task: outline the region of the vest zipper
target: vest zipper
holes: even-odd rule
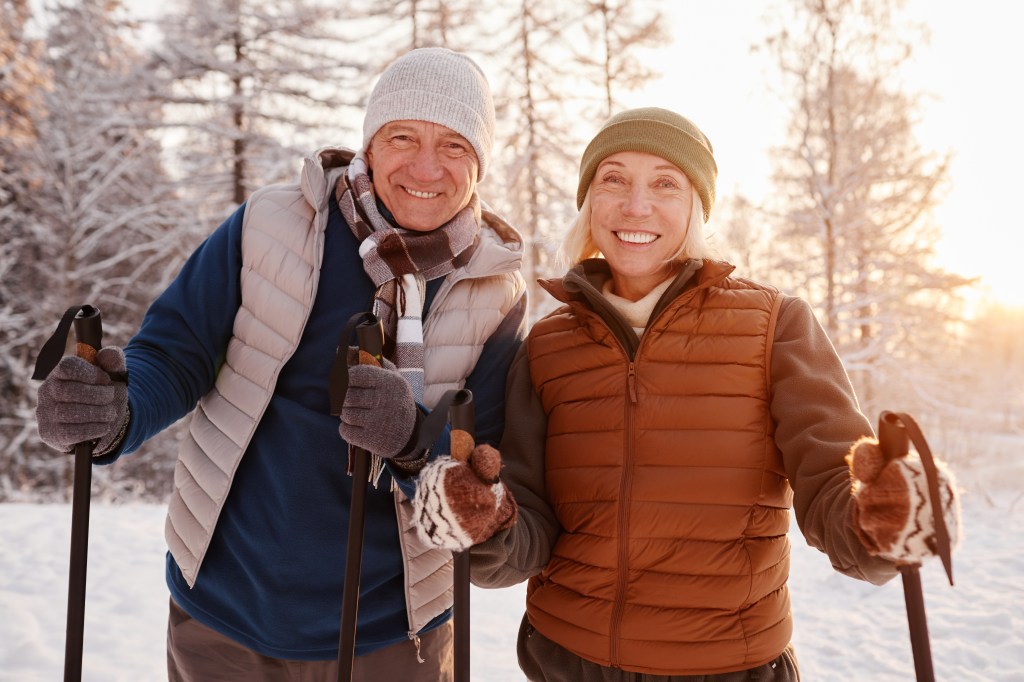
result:
[[[421,651],[421,639],[417,633],[411,631],[407,633],[409,639],[413,641],[416,651],[416,658],[417,662],[421,664],[427,662],[422,658]]]
[[[630,360],[627,375],[627,388],[631,400],[625,404],[625,423],[623,469],[619,495],[620,507],[618,518],[618,548],[616,589],[610,627],[610,648],[609,657],[612,667],[618,667],[618,648],[620,623],[625,604],[625,595],[628,582],[629,564],[629,509],[633,471],[634,445],[634,415],[637,399],[635,363]]]

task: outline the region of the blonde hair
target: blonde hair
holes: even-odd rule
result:
[[[590,193],[588,188],[579,211],[558,251],[558,262],[565,269],[570,269],[588,258],[603,257],[593,240],[591,230],[591,216]],[[706,240],[704,233],[704,208],[699,194],[691,188],[691,200],[692,206],[685,235],[679,250],[667,260],[680,262],[690,259],[712,259],[717,256]]]

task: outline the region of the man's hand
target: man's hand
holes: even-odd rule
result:
[[[430,463],[420,472],[413,502],[419,535],[430,545],[459,552],[486,540],[499,531],[511,527],[516,521],[518,508],[512,494],[499,478],[501,463],[500,452],[491,446],[485,444],[474,447],[465,463],[445,456]]]
[[[899,563],[920,563],[923,559],[935,554],[935,532],[933,512],[923,465],[916,453],[887,462],[876,440],[865,438],[854,444],[847,458],[851,473],[853,502],[851,509],[853,527],[860,540],[871,553]],[[936,460],[943,517],[949,534],[951,548],[955,548],[961,535],[959,494],[952,474],[942,462]]]
[[[95,365],[75,356],[65,356],[53,369],[39,388],[36,415],[40,437],[49,446],[66,453],[72,452],[78,443],[95,442],[93,456],[105,455],[115,449],[123,438],[129,419],[127,396],[127,385],[125,381],[112,379],[111,375],[123,377],[126,369],[123,351],[117,346],[108,346],[98,351]]]
[[[339,434],[348,443],[384,458],[391,458],[404,452],[416,436],[417,410],[410,386],[390,362],[384,360],[385,367],[363,364],[349,366],[349,384],[340,418]]]

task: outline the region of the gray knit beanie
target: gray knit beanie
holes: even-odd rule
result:
[[[688,119],[671,111],[655,107],[649,107],[623,111],[608,120],[586,148],[581,160],[576,206],[581,207],[600,161],[613,154],[624,151],[634,151],[654,154],[671,162],[684,172],[702,201],[705,221],[709,218],[715,199],[717,168],[711,143],[695,124]]]
[[[368,149],[375,132],[388,123],[401,120],[418,120],[439,124],[455,131],[467,139],[475,151],[479,164],[478,179],[483,179],[491,157],[495,125],[494,107],[488,83],[484,74],[474,61],[467,56],[445,48],[431,47],[412,50],[392,63],[379,78],[370,95],[363,124],[363,150]]]

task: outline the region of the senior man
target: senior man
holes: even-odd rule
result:
[[[326,147],[304,161],[299,184],[262,187],[195,250],[174,281],[150,307],[139,330],[124,348],[104,347],[95,366],[73,357],[65,357],[40,388],[37,417],[41,439],[67,453],[79,442],[95,440],[95,463],[111,463],[191,411],[190,433],[181,447],[166,527],[169,590],[168,669],[170,680],[335,680],[349,507],[353,485],[368,486],[355,680],[437,681],[451,678],[451,555],[421,545],[409,521],[409,483],[429,457],[416,447],[421,419],[447,389],[465,387],[473,390],[478,440],[497,442],[502,430],[505,373],[524,335],[526,306],[519,234],[482,204],[476,189],[491,163],[495,111],[485,76],[471,58],[443,48],[424,48],[399,57],[381,76],[368,99],[360,151]],[[385,321],[385,367],[353,366],[342,419],[330,415],[327,379],[343,327],[354,314],[371,310]],[[371,451],[386,464],[373,481],[354,481],[347,474],[347,444]]]

